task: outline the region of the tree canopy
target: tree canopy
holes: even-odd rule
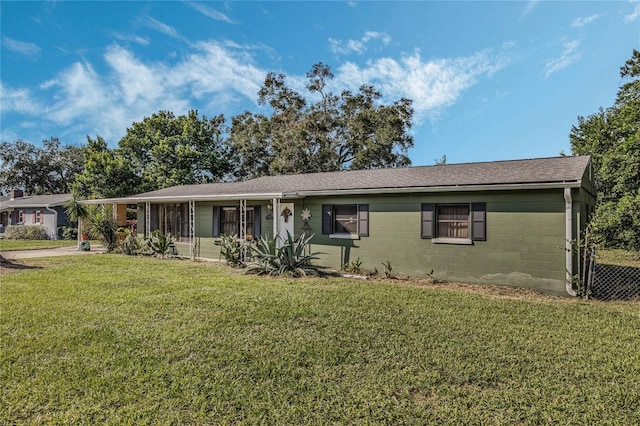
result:
[[[210,119],[205,116],[199,117],[197,111],[192,110],[186,115],[175,116],[171,112],[161,111],[132,124],[116,149],[111,149],[100,135],[95,139],[88,138],[88,144],[85,153],[85,169],[78,177],[75,187],[80,195],[93,198],[106,198],[126,196],[178,185],[207,183],[219,181],[232,171],[228,150],[224,142],[225,122],[223,115]]]
[[[598,194],[598,202],[593,220],[593,230],[606,246],[640,250],[640,51],[634,50],[632,56],[620,69],[620,75],[625,83],[620,86],[614,105],[606,109],[601,108],[598,112],[587,117],[578,116],[578,124],[572,127],[570,139],[573,154],[587,154],[591,156],[594,169]]]
[[[285,74],[269,73],[258,95],[258,103],[271,107],[271,115],[252,113],[247,111],[233,118],[229,142],[237,168],[236,177],[243,179],[266,175],[407,166],[411,163],[406,151],[413,146],[413,139],[409,132],[412,125],[413,110],[411,101],[403,98],[388,105],[381,103],[381,95],[372,85],[362,85],[356,93],[345,90],[338,96],[328,90],[327,85],[334,77],[329,67],[319,62],[307,74],[306,89],[316,101],[310,102],[299,93],[287,86]]]
[[[38,147],[31,143],[21,140],[0,143],[0,192],[7,193],[14,187],[21,188],[29,195],[37,195],[59,193],[68,193],[77,173],[81,172],[83,168],[83,162],[82,147],[70,145],[65,145],[57,138],[52,138],[43,141],[42,146]]]

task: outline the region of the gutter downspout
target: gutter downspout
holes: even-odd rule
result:
[[[565,186],[564,190],[565,208],[565,246],[566,290],[568,294],[575,297],[578,293],[572,288],[573,278],[573,262],[572,243],[573,235],[572,230],[573,226],[572,219],[572,203],[571,188]]]
[[[46,209],[54,213],[54,232],[53,237],[54,235],[54,240],[57,240],[58,238],[57,228],[58,214],[57,210],[53,209],[49,206],[45,206],[45,210]]]

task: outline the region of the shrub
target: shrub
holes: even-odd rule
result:
[[[165,256],[169,254],[172,249],[175,248],[175,241],[170,234],[164,234],[158,230],[154,230],[151,234],[150,238],[146,240],[146,245],[151,251],[154,255],[159,255],[162,260]]]
[[[382,262],[383,268],[383,272],[386,278],[395,278],[395,274],[393,272],[393,268],[390,260],[386,260],[385,262]]]
[[[258,240],[256,246],[252,247],[252,252],[253,258],[248,271],[253,273],[273,275],[286,275],[296,277],[310,275],[318,275],[319,271],[319,266],[312,264],[311,261],[319,259],[319,252],[306,254],[309,250],[310,241],[313,237],[313,235],[308,236],[304,233],[294,237],[287,231],[287,237],[282,240],[282,245],[278,249],[278,243],[279,237],[270,238],[263,236]]]
[[[48,240],[49,238],[44,227],[39,225],[8,225],[5,230],[4,238],[8,239],[17,240]]]
[[[358,256],[358,258],[350,263],[351,264],[347,263],[346,262],[343,268],[344,271],[349,272],[356,274],[362,274],[364,271],[362,267],[363,263],[361,259]]]
[[[64,240],[75,240],[77,239],[78,233],[77,228],[76,228],[64,226],[62,227],[61,238]]]

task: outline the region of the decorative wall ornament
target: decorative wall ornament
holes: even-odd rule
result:
[[[284,219],[285,223],[287,223],[290,216],[292,216],[292,214],[291,210],[287,207],[284,208],[286,209],[282,210],[281,215]]]
[[[301,214],[303,221],[302,229],[303,233],[307,234],[311,234],[311,228],[309,224],[309,220],[312,216],[311,212],[308,208],[304,208]]]

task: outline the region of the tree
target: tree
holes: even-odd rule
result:
[[[327,65],[318,62],[307,75],[306,89],[317,101],[310,103],[301,94],[286,86],[286,75],[271,73],[267,74],[264,84],[258,93],[258,102],[271,108],[271,116],[246,112],[233,118],[229,143],[232,149],[237,167],[236,176],[241,179],[267,175],[408,166],[410,162],[406,151],[413,146],[413,138],[408,132],[412,125],[413,111],[410,100],[404,98],[387,105],[381,103],[381,95],[372,85],[362,85],[356,93],[345,90],[338,97],[326,88],[334,76]]]
[[[0,143],[0,191],[5,193],[16,187],[21,188],[29,195],[57,194],[68,193],[77,173],[82,172],[83,162],[83,148],[71,145],[63,145],[58,138],[52,138],[44,140],[40,148],[31,143],[21,140]]]
[[[598,193],[598,200],[593,221],[593,230],[605,246],[640,250],[640,51],[634,50],[632,56],[620,70],[621,79],[629,80],[620,87],[614,105],[607,109],[601,109],[596,113],[587,117],[578,117],[578,126],[573,126],[570,135],[571,147],[574,154],[586,154],[591,156]]]
[[[111,149],[100,135],[95,139],[88,138],[88,143],[85,153],[84,171],[78,177],[74,187],[80,195],[91,198],[116,198],[146,192],[177,185],[208,183],[222,180],[232,170],[228,149],[224,143],[225,121],[223,115],[210,119],[206,117],[199,118],[197,111],[192,110],[187,115],[175,117],[172,112],[162,111],[133,124],[119,143],[118,148]]]
[[[88,198],[112,198],[126,196],[140,192],[141,180],[130,163],[120,155],[118,150],[109,149],[107,142],[100,135],[93,139],[87,135],[87,145],[84,151],[84,170],[77,175],[72,189],[76,195]]]
[[[135,192],[145,192],[177,185],[209,183],[222,180],[231,170],[231,164],[227,147],[223,138],[226,130],[224,116],[220,115],[211,119],[204,116],[199,119],[197,111],[192,110],[186,115],[174,116],[171,112],[161,111],[132,125],[121,140],[116,154],[117,158],[121,158],[132,166],[136,176],[141,179],[139,189]]]

